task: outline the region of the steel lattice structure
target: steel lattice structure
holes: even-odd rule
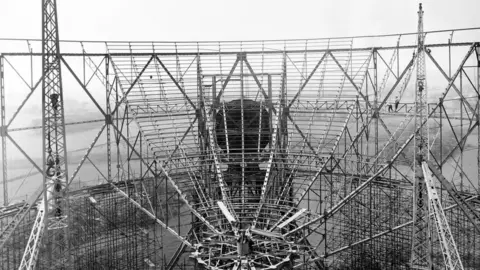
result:
[[[479,113],[480,65],[480,28],[424,32],[421,9],[418,32],[394,35],[300,40],[217,42],[198,42],[58,41],[55,1],[45,1],[44,40],[0,40],[1,121],[4,205],[1,209],[0,269],[22,268],[28,260],[37,270],[62,267],[69,269],[330,269],[407,269],[426,266],[474,269],[480,267],[480,201],[478,196],[480,165]],[[15,203],[10,199],[21,179],[32,179],[26,185],[42,181],[43,174],[46,181],[24,201]],[[22,156],[40,177],[11,168],[19,161],[7,162],[12,152]],[[41,128],[43,135],[42,166],[29,143]],[[45,118],[40,124],[24,124],[35,104],[40,104]],[[64,224],[60,229],[48,230],[59,216]],[[27,94],[19,100],[13,89],[27,89]],[[81,111],[74,111],[74,99],[83,100]],[[26,43],[29,51],[20,53],[15,45]],[[42,103],[34,96],[42,85]],[[402,99],[392,110],[395,95]],[[441,79],[442,91],[435,89]],[[88,136],[88,142],[79,138]]]
[[[411,265],[413,269],[432,269],[431,254],[431,233],[430,228],[431,224],[429,216],[429,208],[427,187],[422,168],[422,162],[430,157],[428,149],[429,142],[428,113],[427,109],[428,95],[426,76],[426,69],[423,22],[423,12],[421,3],[418,13],[418,48],[416,52],[416,66],[417,70],[416,74],[415,95],[415,126],[416,128],[414,141],[415,143],[414,171],[415,175],[414,190],[414,212],[412,244]]]

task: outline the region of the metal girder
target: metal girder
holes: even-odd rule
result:
[[[142,69],[136,77],[134,81],[130,84],[129,88],[125,91],[124,90],[124,94],[122,98],[117,104],[113,111],[111,113],[113,116],[115,113],[126,100],[130,92],[135,86],[140,79],[140,78],[147,68],[151,62],[154,58],[154,55],[152,55],[148,61],[143,67]],[[113,61],[112,63],[114,65],[115,65]],[[118,73],[117,76],[118,78]]]
[[[315,49],[308,50],[309,53],[318,53],[330,51],[336,52],[359,51],[385,50],[400,49],[414,49],[418,46],[412,44],[412,45],[389,46],[381,47],[361,47],[357,48]],[[99,56],[99,57],[106,56],[150,56],[153,54],[149,52],[127,53],[119,52],[121,53],[62,53],[61,56],[92,56],[90,57]],[[155,53],[159,56],[174,56],[178,54],[183,56],[212,55],[222,55],[237,54],[239,51],[223,51],[219,52],[205,51],[199,52],[195,51],[195,52],[174,53],[176,52]],[[457,47],[470,46],[472,42],[457,42],[453,43],[436,43],[426,44],[425,46],[429,48],[444,47],[450,46]],[[5,56],[41,56],[41,53],[8,52],[2,54]],[[252,54],[262,55],[277,54],[279,50],[252,50],[247,53]],[[283,52],[288,54],[299,53],[304,53],[305,49],[288,49]]]
[[[8,171],[7,156],[7,152],[6,139],[7,131],[5,109],[5,97],[4,74],[4,56],[0,55],[0,107],[0,116],[1,120],[0,125],[0,133],[2,144],[2,167],[3,193],[4,203],[3,201],[4,206],[8,206],[8,176],[7,169]]]
[[[316,226],[320,227],[326,220],[337,212],[351,200],[362,191],[374,180],[386,170],[390,167],[404,149],[413,138],[413,134],[404,144],[396,153],[389,162],[382,167],[373,175],[346,196],[335,205],[328,210],[326,210],[324,214],[305,223],[294,229],[284,234],[284,237],[301,230],[317,222],[321,223]]]
[[[185,98],[190,104],[195,111],[196,107],[194,103],[191,100],[186,93],[184,89],[175,79],[163,63],[159,58],[158,55],[155,55],[155,58],[162,67],[167,74],[181,92]]]
[[[22,109],[38,87],[43,80],[43,75],[37,82],[30,90],[31,90],[14,113],[10,119],[7,125],[7,127],[9,127],[15,119]]]
[[[475,52],[476,50],[477,62],[477,89],[480,94],[480,43],[480,42],[477,42],[476,45]],[[480,125],[478,125],[477,146],[477,172],[480,177]],[[478,104],[477,107],[477,118],[480,123],[480,104]],[[477,184],[477,189],[480,188],[480,181],[478,181]],[[478,96],[479,101],[480,99],[480,95],[479,93]]]
[[[161,171],[165,176],[171,185],[178,194],[180,198],[186,205],[193,214],[208,227],[211,231],[215,233],[220,234],[217,229],[210,224],[199,212],[195,210],[192,204],[188,201],[186,196],[184,193],[170,176],[163,166],[159,160],[156,161],[159,166]],[[156,172],[153,172],[151,168],[148,164],[129,142],[115,124],[111,124],[116,131],[119,136],[123,139],[128,146],[142,161],[153,174],[156,175]],[[145,70],[148,65],[152,59],[150,59],[148,63],[143,68],[139,75],[136,76],[135,82],[138,81],[141,75]],[[121,84],[120,87],[124,93],[124,97],[121,102],[128,102],[127,96],[128,92],[123,91]],[[135,84],[133,82],[130,86],[128,91],[132,89]],[[137,120],[134,113],[134,120]],[[121,105],[117,104],[117,108]],[[135,201],[131,199],[133,204]],[[148,142],[147,138],[144,140]],[[160,63],[162,62],[157,59]]]
[[[176,250],[174,254],[167,265],[165,269],[168,270],[173,270],[179,260],[181,256],[184,252],[188,246],[185,242],[182,242]],[[189,237],[193,232],[193,228],[191,228],[187,235],[186,239],[190,238]]]
[[[222,87],[220,91],[216,97],[212,97],[214,98],[214,106],[216,106],[220,101],[221,97],[227,86],[239,62],[242,61],[238,55],[237,53],[237,57],[228,75],[225,80],[225,81],[222,85]],[[215,85],[214,83],[213,85]]]
[[[373,118],[369,118],[371,119],[366,124],[362,125],[362,128],[351,142],[349,146],[345,151],[341,158],[342,159],[344,159],[352,148],[356,149],[355,148],[355,144],[367,129],[367,127],[371,122]],[[323,164],[317,171],[315,175],[310,181],[308,185],[310,188],[313,184],[315,180],[319,177],[326,167],[326,165],[329,161],[333,159],[333,158],[332,154]],[[409,143],[413,136],[411,136],[406,142],[404,145],[401,149],[402,149]],[[331,170],[333,170],[337,167],[340,162],[338,161],[332,168]],[[300,200],[299,199],[296,205],[297,207],[300,202]],[[395,159],[396,159],[397,155],[394,155]],[[322,226],[321,225],[321,224],[317,226],[318,227]],[[341,208],[343,205],[339,207]]]
[[[5,58],[4,60],[6,61],[6,62],[13,70],[23,82],[30,90],[32,87],[25,79],[16,68],[12,65],[9,60]]]
[[[434,217],[435,222],[443,253],[444,261],[447,269],[452,270],[463,270],[462,262],[447,220],[442,207],[440,199],[436,191],[434,183],[429,170],[427,162],[423,162],[422,165],[423,174],[425,178],[426,189],[427,191],[429,204],[428,204],[430,213],[432,213]]]
[[[269,159],[267,165],[265,177],[262,185],[260,198],[258,206],[255,215],[252,225],[253,229],[254,228],[257,222],[260,215],[261,210],[265,201],[269,182],[271,175],[272,163],[275,155],[277,151],[277,143],[278,129],[280,110],[280,105],[277,111],[277,115],[274,126],[270,148],[270,152]]]
[[[384,145],[382,149],[376,153],[376,158],[375,156],[374,162],[377,162],[380,158],[382,153],[387,149],[389,145],[393,142],[395,147],[399,147],[397,140],[402,135],[406,128],[408,124],[413,118],[413,113],[410,113],[399,125],[392,135],[390,131],[385,123],[381,117],[379,117],[380,122],[389,136],[388,140]],[[407,158],[406,153],[402,153],[402,155],[406,160]]]
[[[37,170],[39,173],[43,173],[43,171],[33,160],[13,138],[7,133],[7,135],[6,135],[11,142],[24,156]]]
[[[330,50],[328,53],[343,73],[345,77],[349,80],[352,85],[356,90],[359,96],[360,95],[364,100],[364,101],[367,105],[367,107],[372,108],[372,106],[369,101],[367,97],[363,94],[361,90],[361,85],[360,87],[356,85],[352,78],[349,76],[347,72],[338,61],[334,56]],[[373,51],[372,49],[372,53],[373,55]]]
[[[412,225],[413,221],[414,220],[407,222],[394,227],[390,228],[389,229],[376,234],[370,237],[347,245],[337,249],[333,251],[328,252],[328,253],[325,257],[331,256],[343,251],[344,251],[358,245],[366,243],[370,241],[386,235],[406,227]],[[459,206],[458,204],[454,204],[443,209],[445,211],[449,211]],[[468,202],[472,200],[478,199],[478,196],[472,196],[464,200],[466,201],[464,202]],[[433,217],[433,214],[430,214],[430,217]]]
[[[38,200],[43,193],[43,185],[41,185],[36,191],[32,193],[21,208],[19,209],[17,213],[9,223],[2,227],[2,231],[0,233],[0,250],[2,249],[18,226],[24,220],[27,215],[36,204]]]
[[[47,215],[44,208],[45,203],[43,198],[38,205],[37,213],[25,250],[20,263],[19,269],[35,269],[37,260],[39,254],[40,244],[44,235],[45,225],[45,218]]]
[[[298,206],[303,199],[308,193],[310,189],[313,185],[315,181],[319,178],[326,165],[328,162],[328,160],[323,163],[323,164],[319,169],[315,175],[310,181],[305,189],[301,194],[296,200],[295,206],[298,207]],[[344,123],[344,125],[341,131],[337,136],[334,146],[331,151],[331,157],[328,159],[331,159],[339,143],[341,137],[344,133],[348,127],[348,123],[353,113],[353,110],[350,110],[350,112]]]
[[[220,167],[220,163],[216,153],[216,145],[214,139],[214,135],[211,123],[209,117],[207,117],[206,121],[207,129],[209,140],[209,147],[214,160],[214,164],[215,168],[216,176],[221,193],[222,197],[222,200],[225,204],[231,213],[236,216],[236,213],[231,205],[231,202],[229,194],[227,192],[226,187],[227,187],[225,182],[223,179],[223,174]]]
[[[413,56],[411,60],[407,65],[400,76],[397,79],[379,106],[378,109],[379,111],[384,106],[388,99],[401,81],[404,77],[406,75],[404,82],[402,85],[401,90],[400,88],[401,93],[405,90],[408,83],[409,82],[415,61],[415,56]]]
[[[394,79],[398,79],[398,74],[395,74],[395,73],[392,69],[394,63],[398,57],[397,54],[397,50],[393,50],[392,56],[388,64],[378,51],[377,50],[377,54],[388,69],[385,74],[381,84],[380,85],[379,92],[385,88],[386,83],[388,80],[390,74],[394,74],[392,75],[396,78]],[[399,40],[398,39],[397,44],[399,44]]]
[[[327,56],[327,52],[325,52],[314,68],[310,74],[305,80],[298,91],[292,99],[290,103],[288,104],[288,108],[290,108],[299,96],[310,80],[315,73],[318,68],[322,63]]]
[[[466,216],[471,221],[478,233],[480,233],[480,218],[476,211],[468,204],[458,192],[453,184],[448,181],[437,168],[435,164],[431,161],[427,161],[428,167],[439,181],[444,188]]]
[[[171,177],[170,177],[168,173],[160,163],[157,159],[157,163],[160,168],[161,172],[164,174],[168,181],[174,189],[178,194],[180,198],[186,205],[189,209],[199,220],[203,222],[205,226],[209,228],[212,232],[219,234],[220,234],[218,230],[209,223],[201,214],[196,211],[191,203],[187,200],[186,196]],[[131,150],[135,152],[146,166],[148,166],[148,164],[133,147],[128,140],[118,129],[115,125],[112,124],[113,127],[118,133],[129,147]],[[153,172],[151,172],[155,175],[157,173]]]
[[[463,102],[464,102],[471,112],[475,115],[475,110],[471,105],[465,98],[461,92],[455,85],[454,83],[456,79],[462,72],[464,65],[474,50],[476,44],[472,44],[469,49],[463,60],[459,66],[459,67],[453,76],[450,79],[448,76],[438,63],[433,57],[430,52],[427,51],[425,52],[429,57],[435,65],[437,68],[449,83],[445,91],[447,91],[451,88],[453,88],[459,96],[462,101]]]
[[[77,167],[73,173],[71,177],[68,181],[68,185],[70,185],[73,181],[80,170],[83,164],[89,155],[91,151],[95,146],[96,142],[97,142],[106,126],[104,123],[100,129],[87,151],[81,160]]]
[[[90,93],[86,87],[81,81],[73,70],[64,58],[65,57],[60,57],[61,60],[78,83],[89,97],[94,104],[95,104],[97,108],[103,116],[105,116],[105,112],[95,99]]]
[[[120,189],[111,182],[110,183],[110,184],[114,190],[128,200],[136,207],[146,214],[148,216],[154,220],[158,224],[168,231],[174,236],[187,246],[191,248],[193,248],[193,246],[188,240],[181,236],[174,230],[171,228],[165,223],[156,217],[156,215],[152,213],[148,210],[143,207],[140,203],[133,199],[127,194]]]
[[[261,91],[264,96],[265,100],[270,100],[271,98],[265,91],[255,72],[254,71],[246,57],[243,60],[251,74],[251,75],[254,79],[257,85]]]

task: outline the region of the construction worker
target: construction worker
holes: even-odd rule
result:
[[[399,111],[398,110],[398,107],[400,100],[398,96],[396,96],[395,99],[395,112]]]
[[[393,107],[392,103],[388,102],[390,103],[387,104],[388,112],[392,112],[393,111]]]

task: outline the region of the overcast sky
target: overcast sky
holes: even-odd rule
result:
[[[89,40],[235,40],[307,38],[372,34],[412,32],[416,30],[416,14],[419,0],[341,0],[305,1],[301,0],[291,1],[251,0],[234,1],[218,0],[184,1],[180,0],[170,1],[148,0],[86,0],[78,1],[67,0],[58,2],[60,35],[61,39]],[[480,0],[424,0],[425,18],[425,29],[432,30],[471,27],[480,25],[479,11],[480,7]],[[0,0],[0,37],[33,38],[41,38],[41,1],[27,0]]]

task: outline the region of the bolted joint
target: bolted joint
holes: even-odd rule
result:
[[[242,60],[246,60],[246,52],[239,52],[241,53],[237,53],[237,60],[242,61]]]
[[[0,136],[2,137],[6,137],[8,132],[6,131],[8,131],[7,126],[0,126]]]
[[[105,114],[105,123],[106,125],[110,125],[114,122],[112,120],[112,115],[107,114],[106,116]]]

